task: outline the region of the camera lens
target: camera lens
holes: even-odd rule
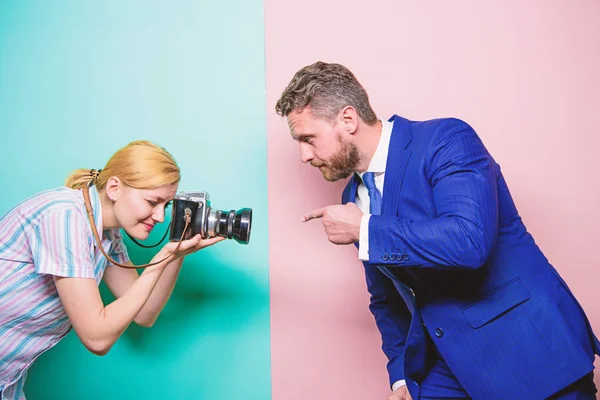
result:
[[[235,214],[235,218],[233,224],[233,238],[238,242],[242,244],[246,244],[249,242],[251,229],[252,215],[252,209],[248,208],[244,208],[239,210]]]
[[[233,221],[235,217],[235,212],[236,211],[232,210],[228,213],[222,210],[218,210],[217,213],[218,219],[216,231],[218,235],[227,237],[228,239],[232,239],[233,229]]]
[[[237,211],[231,209],[229,212],[221,210],[212,210],[208,219],[208,227],[207,231],[210,236],[222,236],[231,239],[235,239],[238,243],[245,244],[249,242],[250,237],[252,214],[252,209],[248,208],[244,208]]]

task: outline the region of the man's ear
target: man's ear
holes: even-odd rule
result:
[[[112,201],[116,201],[121,194],[121,183],[119,178],[115,176],[111,176],[108,180],[105,187],[105,194],[106,192],[108,198]]]
[[[345,106],[340,112],[339,116],[340,120],[339,121],[344,125],[342,125],[349,134],[354,134],[358,128],[358,122],[359,117],[357,113],[355,108],[351,106]]]

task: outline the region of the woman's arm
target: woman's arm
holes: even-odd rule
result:
[[[152,325],[170,296],[179,273],[184,256],[222,240],[223,238],[202,239],[198,236],[183,242],[175,254],[176,243],[168,243],[152,260],[164,259],[167,255],[175,253],[170,262],[168,260],[147,268],[138,276],[136,270],[126,270],[118,271],[112,266],[107,282],[117,299],[107,306],[103,305],[95,280],[82,278],[68,278],[54,277],[55,282],[59,295],[78,337],[91,352],[98,355],[106,354],[132,321],[139,319],[141,325]]]
[[[84,278],[66,278],[54,276],[55,285],[68,316],[78,336],[87,349],[97,355],[105,355],[141,310],[155,287],[165,266],[161,264],[147,268],[123,295],[112,303],[105,307],[100,296],[99,290],[94,279]]]
[[[183,259],[178,259],[168,264],[163,271],[152,293],[143,307],[134,319],[135,324],[145,327],[151,327],[154,323],[170,297],[172,293],[182,265]],[[106,269],[103,279],[113,294],[117,298],[121,298],[138,279],[139,277],[137,270],[121,268],[117,266],[111,266]],[[132,265],[130,261],[127,265]]]
[[[183,256],[170,262],[163,270],[159,280],[146,303],[134,319],[137,324],[144,327],[151,327],[155,322],[171,295],[180,272],[183,260]],[[126,269],[115,266],[109,266],[106,270],[103,279],[115,297],[119,298],[124,295],[131,286],[135,283],[138,278],[138,273],[132,269]],[[204,248],[224,239],[220,237],[221,238],[200,239],[194,251]],[[164,248],[170,248],[176,245],[176,243],[169,243]],[[130,261],[127,265],[132,265]]]

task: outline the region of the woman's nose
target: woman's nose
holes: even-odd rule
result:
[[[154,213],[152,217],[156,222],[161,223],[164,221],[165,209],[162,207],[160,206],[156,208]]]

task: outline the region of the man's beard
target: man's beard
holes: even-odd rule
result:
[[[360,162],[361,157],[357,147],[355,144],[349,141],[344,141],[339,134],[338,136],[338,140],[340,144],[339,150],[332,156],[327,164],[316,165],[312,164],[314,166],[319,168],[325,180],[332,182],[346,178],[352,174],[356,169]]]

